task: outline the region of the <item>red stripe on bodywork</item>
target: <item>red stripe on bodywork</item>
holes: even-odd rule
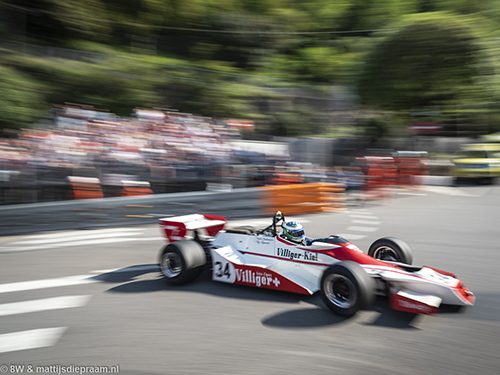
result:
[[[297,246],[297,244],[277,236],[278,241],[290,246],[294,246],[301,250],[323,254],[340,261],[353,261],[362,265],[383,266],[395,267],[394,265],[378,260],[370,256],[363,252],[356,246],[351,243],[337,244],[333,249],[319,250],[311,249],[307,247]],[[264,256],[279,259],[288,260],[293,262],[318,265],[323,265],[327,266],[331,264],[324,264],[307,262],[296,260],[292,260],[280,257],[264,255],[256,253],[250,253],[251,255]]]

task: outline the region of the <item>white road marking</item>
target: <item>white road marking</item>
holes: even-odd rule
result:
[[[158,265],[154,264],[149,264],[110,270],[93,271],[94,275],[90,274],[48,279],[28,281],[0,284],[0,293],[7,293],[20,292],[30,290],[68,286],[101,282],[95,274],[114,272],[141,271],[158,271]],[[68,327],[57,327],[55,328],[46,328],[24,331],[0,334],[0,353],[18,351],[51,346],[55,345]],[[32,313],[62,309],[75,308],[85,306],[92,297],[91,295],[75,295],[73,296],[62,296],[32,300],[0,304],[0,317]]]
[[[139,236],[145,231],[144,229],[122,228],[114,228],[112,229],[87,230],[37,234],[24,236],[16,241],[5,243],[3,247],[0,247],[0,253],[5,252],[18,252],[27,251],[56,249],[66,247],[88,246],[117,243],[132,241],[148,241],[165,240],[161,236],[143,238]]]
[[[60,309],[73,308],[83,306],[87,304],[91,297],[90,295],[77,295],[75,296],[64,296],[19,302],[2,304],[0,306],[0,316],[3,316],[19,314],[36,312]]]
[[[368,237],[363,234],[351,233],[354,232],[374,232],[378,230],[378,227],[381,223],[377,217],[367,209],[358,208],[350,211],[349,216],[351,219],[351,224],[359,224],[350,226],[346,229],[347,233],[340,234],[340,236],[349,240],[350,241],[354,241],[362,239]]]
[[[96,283],[101,281],[96,277],[101,274],[112,273],[147,271],[153,272],[159,270],[159,265],[155,264],[148,264],[146,265],[132,266],[130,267],[91,271],[90,274],[47,279],[0,284],[0,293],[7,293],[31,290],[78,285]]]
[[[29,235],[29,237],[34,239],[38,238],[42,239],[49,238],[60,238],[58,237],[71,238],[79,235],[86,234],[99,234],[103,233],[114,234],[118,234],[123,232],[140,231],[144,231],[143,229],[131,228],[112,228],[110,229],[98,229],[88,230],[70,231],[54,232]]]
[[[165,241],[165,237],[147,237],[143,238],[135,238],[129,240],[133,241]]]
[[[379,221],[361,220],[353,220],[352,223],[355,224],[373,225],[376,226],[376,225],[380,225],[380,223]]]
[[[350,217],[358,219],[365,219],[372,220],[376,220],[379,219],[375,216],[371,214],[351,214]]]
[[[115,237],[111,238],[92,239],[79,241],[72,241],[69,237],[66,242],[57,243],[42,245],[35,245],[22,247],[18,247],[12,246],[0,248],[0,253],[5,252],[20,252],[24,251],[47,250],[68,247],[89,246],[93,245],[108,244],[137,241],[152,241],[163,240],[165,239],[162,237],[134,238],[121,238]]]
[[[462,196],[477,197],[482,196],[490,191],[492,187],[487,187],[483,189],[479,188],[475,188],[473,192],[477,194],[471,194],[461,189],[456,187],[438,186],[424,186],[425,191],[436,193],[453,196]]]
[[[353,226],[351,226],[346,229],[348,231],[371,232],[374,232],[379,228],[373,227]]]
[[[365,238],[366,236],[367,235],[351,234],[339,234],[340,237],[347,239],[351,241],[359,240]]]
[[[395,193],[398,195],[415,196],[427,196],[427,194],[425,193],[413,192],[407,191],[405,192],[399,192]]]
[[[90,275],[80,275],[76,276],[73,276],[49,279],[19,282],[3,284],[0,284],[0,293],[7,293],[31,290],[66,286],[70,286],[93,283],[99,282],[100,281],[94,278]]]
[[[0,334],[0,353],[24,350],[49,346],[53,346],[57,342],[67,329],[67,327],[57,327],[53,328],[47,328],[30,330],[4,334]]]
[[[149,265],[133,266],[130,267],[114,269],[101,270],[91,271],[91,273],[96,274],[117,273],[127,272],[144,271],[151,271],[151,272],[160,270],[159,269],[159,265],[155,264],[154,264]]]
[[[36,244],[38,245],[42,244],[64,242],[91,239],[107,238],[114,237],[109,233],[105,233],[101,232],[95,233],[91,232],[73,236],[62,234],[56,237],[52,237],[38,238],[20,241],[12,242],[12,244],[19,245],[23,245]],[[135,230],[124,233],[120,232],[115,232],[114,235],[115,237],[128,236],[133,236],[141,234],[142,230],[138,231]],[[32,238],[31,236],[27,238]]]

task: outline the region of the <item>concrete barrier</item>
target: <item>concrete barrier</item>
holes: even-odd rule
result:
[[[178,193],[90,199],[37,203],[20,204],[0,206],[0,236],[21,234],[45,231],[97,228],[149,224],[156,224],[160,217],[167,217],[199,212],[205,214],[219,215],[231,219],[262,217],[262,192],[254,187],[223,192],[196,192]]]

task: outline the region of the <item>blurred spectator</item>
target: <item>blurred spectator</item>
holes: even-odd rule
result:
[[[117,182],[108,176],[127,175],[127,180],[148,181],[156,193],[193,190],[204,190],[208,181],[228,183],[224,179],[243,180],[243,186],[259,186],[272,182],[270,177],[271,161],[262,153],[237,150],[229,142],[240,137],[239,128],[234,126],[235,121],[217,122],[209,118],[176,112],[147,109],[136,109],[133,116],[125,118],[89,106],[69,104],[62,106],[54,106],[52,111],[54,118],[53,124],[44,128],[23,129],[13,138],[0,140],[0,204],[69,199],[64,189],[67,184],[66,177],[75,176],[99,178],[102,184],[109,184],[105,191],[112,191]],[[289,172],[295,182],[303,182],[303,176],[297,172]],[[231,166],[246,164],[250,166],[236,169]],[[242,186],[242,181],[233,183],[235,187]],[[231,169],[231,176],[224,175]]]

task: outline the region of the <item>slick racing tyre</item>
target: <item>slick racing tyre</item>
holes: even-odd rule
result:
[[[369,307],[373,301],[375,296],[375,288],[374,281],[359,264],[351,261],[343,261],[330,266],[324,273],[321,282],[320,294],[327,307],[335,313],[342,316],[349,317],[354,315],[358,311]]]
[[[159,259],[161,272],[166,277],[168,284],[178,285],[190,282],[196,278],[201,272],[204,266],[207,262],[206,255],[201,245],[195,241],[187,240],[182,240],[168,244],[162,251]]]
[[[371,245],[368,251],[368,255],[372,256],[373,258],[378,259],[384,261],[396,262],[411,265],[413,259],[412,252],[408,244],[405,242],[396,238],[390,237],[385,237],[377,240]]]

